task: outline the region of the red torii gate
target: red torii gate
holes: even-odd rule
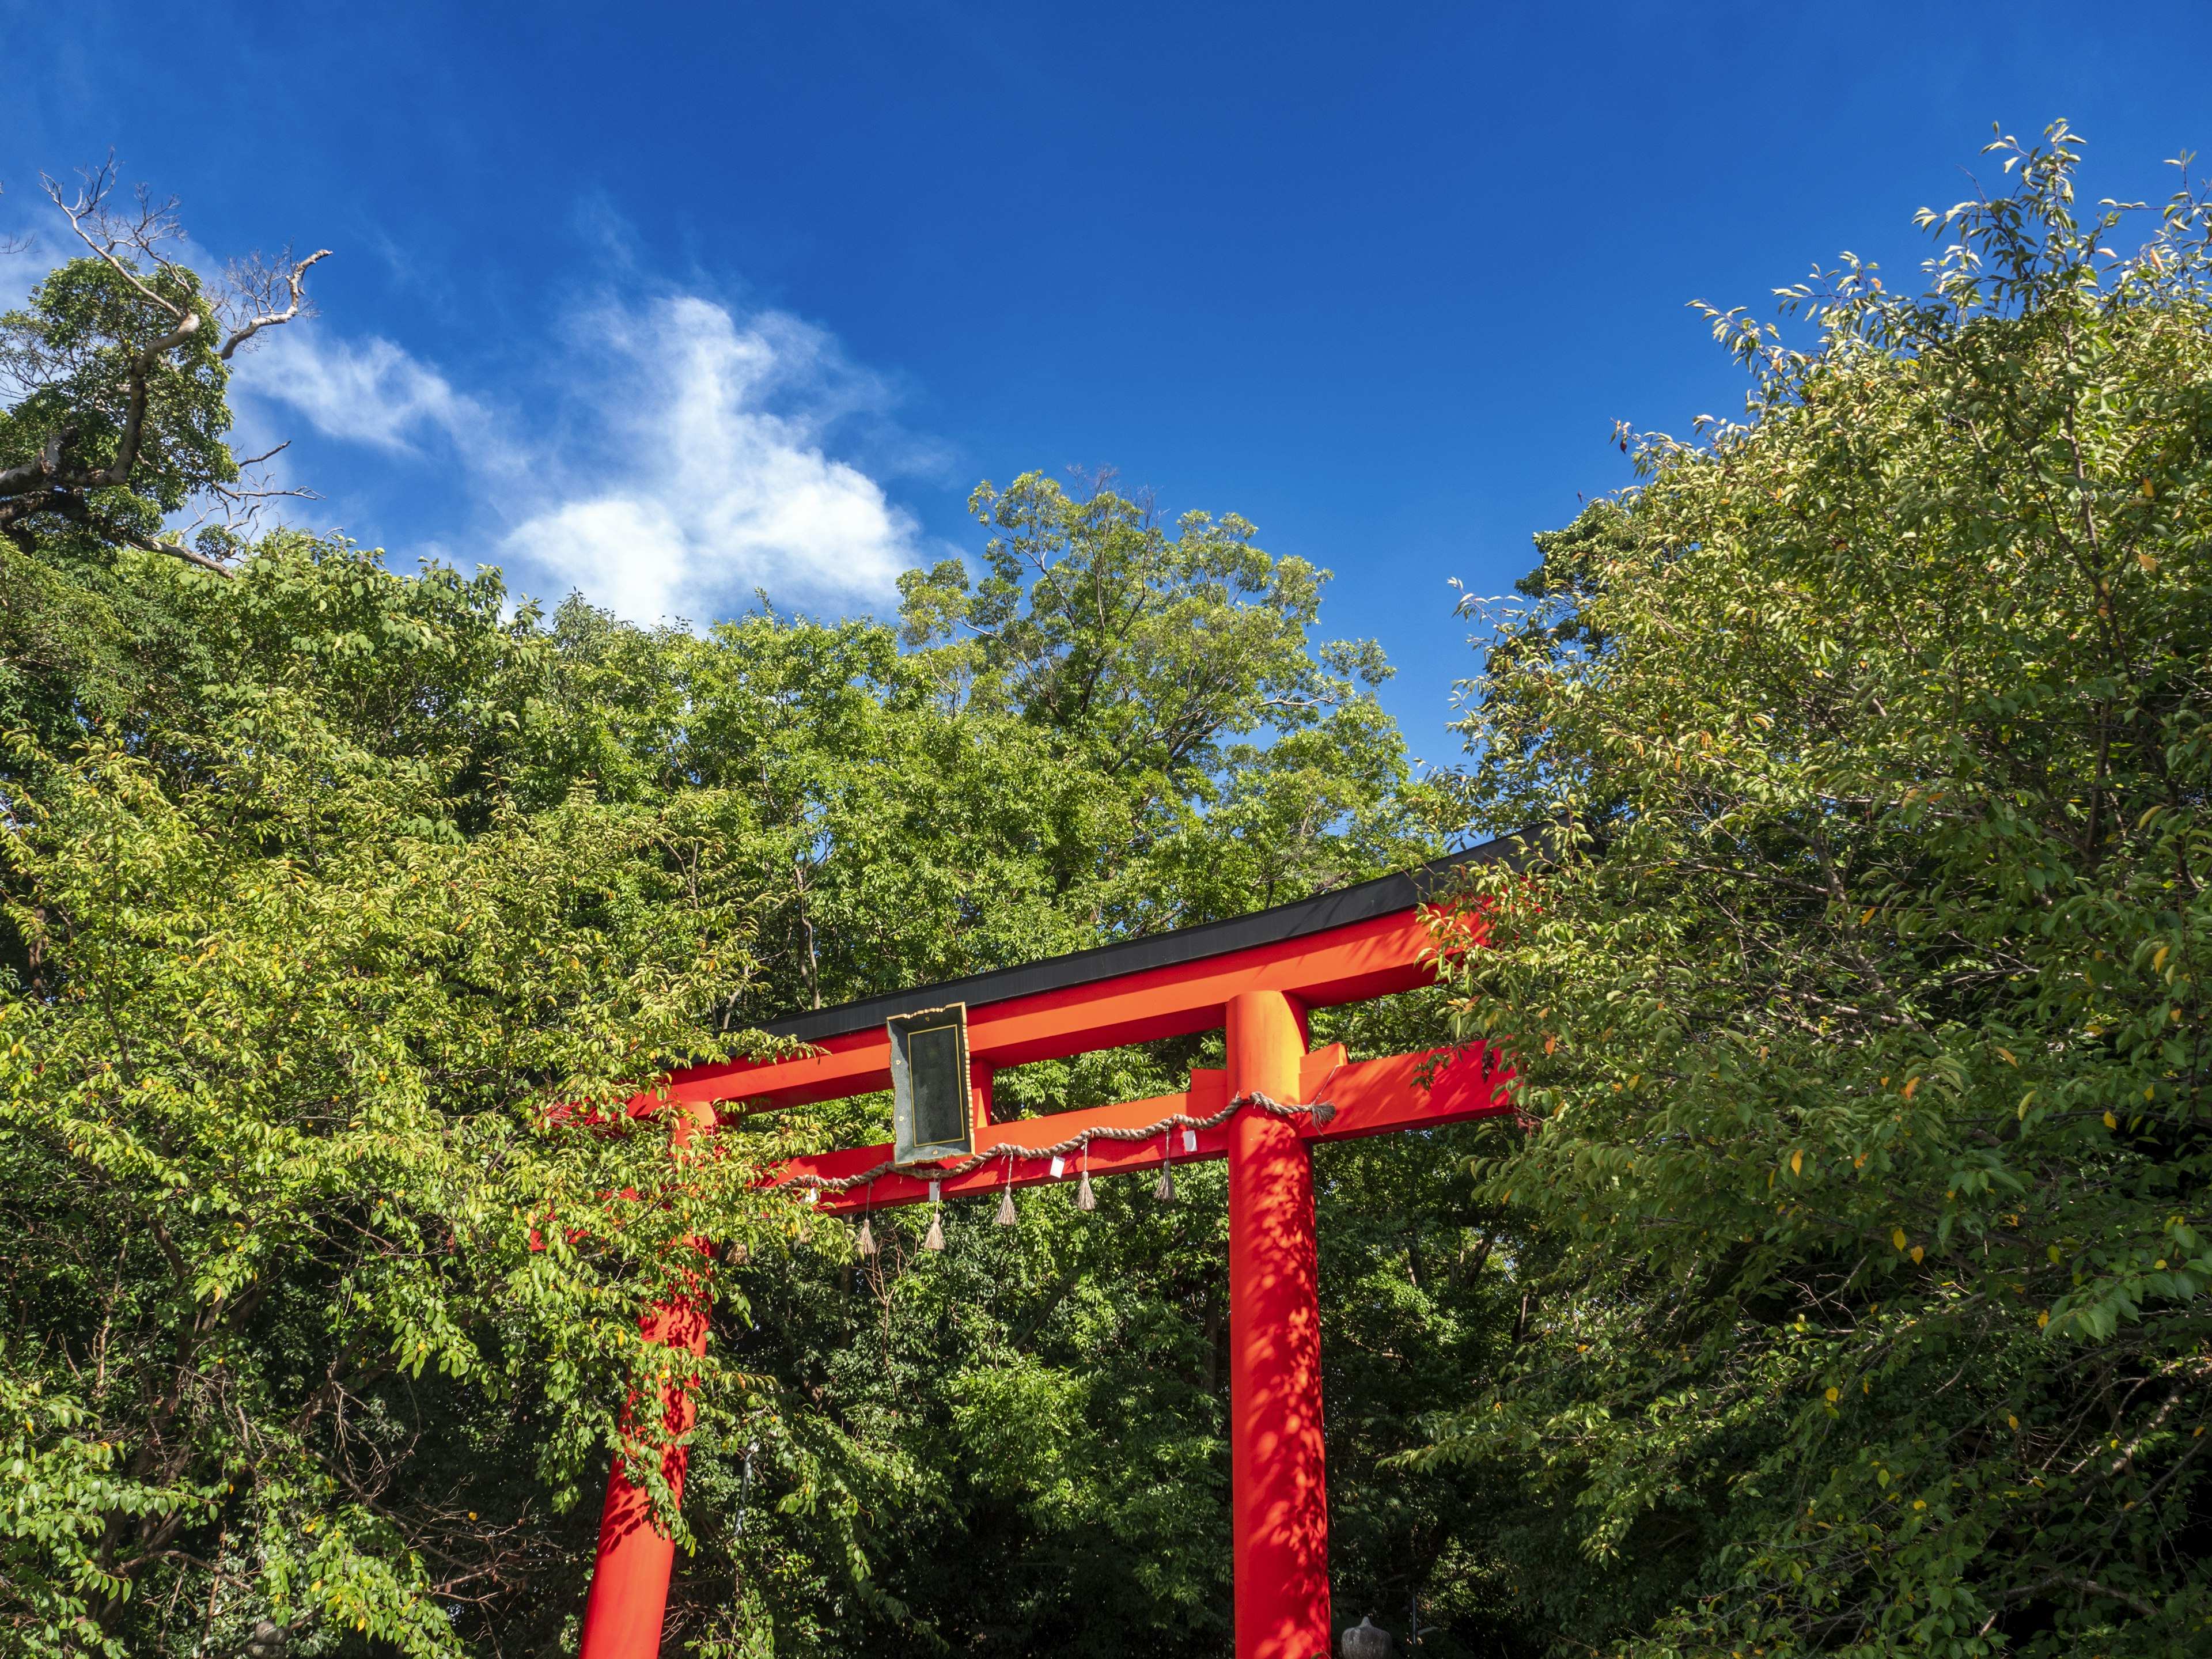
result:
[[[1097,1140],[1085,1146],[1090,1176],[1155,1170],[1164,1161],[1227,1158],[1230,1168],[1230,1364],[1234,1597],[1237,1659],[1324,1659],[1332,1652],[1311,1143],[1425,1128],[1509,1111],[1510,1076],[1480,1046],[1350,1063],[1340,1043],[1309,1053],[1305,1011],[1374,999],[1432,982],[1437,945],[1419,908],[1457,866],[1511,858],[1516,841],[1505,837],[1423,868],[1272,909],[799,1016],[766,1028],[814,1046],[808,1058],[687,1069],[641,1104],[671,1100],[702,1123],[709,1115],[843,1098],[891,1086],[890,1018],[965,1003],[977,1169],[935,1179],[926,1164],[841,1186],[890,1163],[893,1148],[878,1145],[793,1160],[772,1177],[830,1213],[875,1208],[1023,1186],[1078,1179],[1078,1168],[1045,1151],[1084,1131],[1139,1129],[1175,1115],[1205,1121],[1248,1097],[1263,1097],[1218,1123],[1133,1141]],[[1185,1093],[991,1123],[991,1082],[997,1068],[1218,1028],[1226,1030],[1226,1068],[1194,1069]],[[674,1551],[617,1459],[609,1485],[579,1659],[653,1659],[658,1650]],[[704,1350],[706,1310],[690,1304],[655,1310],[642,1324],[647,1339]],[[1258,1109],[1327,1101],[1334,1114]],[[679,1492],[684,1459],[678,1449],[663,1468]],[[672,1423],[688,1427],[689,1406],[669,1401]]]

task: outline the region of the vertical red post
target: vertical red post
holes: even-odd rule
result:
[[[603,1510],[592,1579],[583,1618],[579,1659],[657,1659],[673,1561],[674,1543],[653,1526],[650,1494],[629,1481],[619,1455],[614,1460]],[[690,1272],[689,1290],[655,1306],[640,1320],[643,1340],[682,1348],[695,1357],[704,1355],[710,1322],[704,1246],[700,1263]],[[691,1428],[697,1408],[682,1379],[660,1391],[659,1404],[668,1435],[679,1437]],[[696,1105],[680,1109],[672,1131],[672,1152],[680,1156],[696,1133],[711,1129],[715,1121],[712,1106]],[[689,1454],[683,1447],[672,1445],[663,1455],[662,1475],[679,1500]]]
[[[611,1470],[599,1537],[597,1559],[583,1620],[579,1659],[653,1659],[658,1653],[672,1565],[674,1543],[654,1528],[649,1493],[629,1481],[618,1455]],[[684,1347],[696,1356],[705,1353],[708,1322],[703,1300],[668,1303],[654,1309],[640,1322],[645,1340]],[[696,1410],[687,1389],[678,1387],[662,1390],[661,1405],[669,1433],[678,1436],[690,1429]],[[688,1455],[682,1447],[671,1447],[663,1455],[662,1474],[679,1497]]]
[[[971,1098],[971,1122],[975,1146],[980,1147],[987,1144],[988,1133],[994,1122],[993,1091],[996,1068],[988,1062],[971,1059],[969,1065],[969,1081]]]
[[[1232,1121],[1229,1144],[1231,1408],[1233,1483],[1232,1520],[1237,1659],[1327,1659],[1331,1649],[1316,1249],[1310,1158],[1291,1123],[1249,1109]],[[1227,1086],[1231,1096],[1258,1091],[1283,1103],[1297,1101],[1304,1042],[1297,1008],[1279,992],[1254,992],[1231,999],[1226,1011]]]

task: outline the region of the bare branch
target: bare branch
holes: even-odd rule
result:
[[[82,183],[73,202],[65,198],[61,184],[49,175],[40,175],[46,194],[87,247],[149,302],[182,325],[190,313],[149,287],[118,254],[118,249],[143,254],[166,270],[173,264],[157,251],[161,243],[179,238],[182,233],[174,216],[175,198],[156,205],[143,185],[136,195],[138,210],[134,220],[111,216],[105,204],[115,182],[116,161],[113,150],[97,169],[78,169]]]
[[[272,482],[265,472],[252,472],[289,447],[289,440],[257,456],[240,460],[240,481],[232,483],[210,482],[204,489],[208,505],[176,533],[180,540],[218,517],[225,528],[233,532],[252,533],[270,501],[283,499],[320,500],[319,493],[306,486],[282,486]]]
[[[27,252],[33,245],[35,240],[30,236],[10,236],[0,237],[0,257]],[[4,185],[0,185],[0,194],[4,194]]]
[[[264,328],[281,325],[300,316],[314,314],[313,305],[305,299],[303,289],[305,273],[315,264],[331,255],[331,249],[320,249],[302,260],[292,261],[288,249],[282,271],[262,264],[258,254],[246,263],[232,267],[231,278],[234,292],[255,313],[234,329],[219,350],[218,356],[226,362]],[[289,301],[282,311],[273,309],[275,284],[280,276],[289,294]]]
[[[253,457],[236,459],[236,465],[241,469],[258,465],[270,460],[289,446],[289,439],[278,443],[270,449]],[[289,491],[283,493],[300,493]]]

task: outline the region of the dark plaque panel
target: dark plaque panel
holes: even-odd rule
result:
[[[885,1024],[890,1039],[894,1092],[895,1159],[900,1164],[968,1156],[974,1150],[964,1003],[890,1018]]]
[[[908,1062],[915,1101],[915,1138],[918,1144],[934,1144],[963,1139],[966,1126],[966,1085],[957,1027],[948,1025],[914,1031],[909,1037]]]

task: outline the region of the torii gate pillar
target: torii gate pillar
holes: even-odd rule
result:
[[[1326,1659],[1331,1649],[1316,1245],[1310,1153],[1292,1123],[1263,1113],[1247,1112],[1232,1120],[1228,1149],[1231,1419],[1236,1650],[1240,1659]],[[1226,1005],[1227,1088],[1231,1096],[1257,1091],[1279,1100],[1297,1100],[1305,1044],[1300,1012],[1280,991],[1255,991],[1235,996]]]

